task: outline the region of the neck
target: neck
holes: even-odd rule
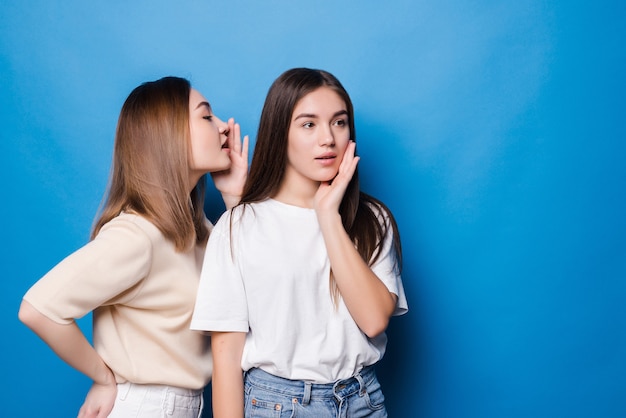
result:
[[[286,176],[277,193],[272,198],[278,201],[295,206],[307,208],[314,208],[314,197],[319,187],[320,182],[310,181],[300,182],[288,181]]]
[[[190,189],[189,190],[189,194],[194,189],[204,174],[196,173],[195,172],[189,174],[189,185]]]

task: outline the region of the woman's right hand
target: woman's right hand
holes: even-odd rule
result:
[[[94,382],[86,397],[84,402],[79,411],[78,418],[106,418],[113,408],[117,394],[117,386],[114,378],[112,381],[105,384],[102,384]]]
[[[229,209],[238,203],[243,192],[243,188],[248,174],[248,158],[249,138],[246,134],[242,140],[241,138],[240,125],[231,118],[228,120],[227,137],[228,146],[230,151],[229,156],[231,161],[231,165],[229,169],[222,171],[210,173],[216,188],[222,195],[227,209]]]

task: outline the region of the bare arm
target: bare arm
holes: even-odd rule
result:
[[[242,332],[211,332],[211,344],[214,362],[214,366],[212,382],[212,393],[213,413],[215,418],[243,418],[244,414],[244,396],[243,373],[241,367],[241,360],[246,334]]]
[[[372,271],[359,254],[343,227],[339,214],[320,216],[320,223],[331,265],[332,271],[341,295],[351,315],[361,330],[369,337],[374,337],[384,331],[395,308],[397,296],[389,291],[385,285]]]
[[[72,367],[90,377],[94,383],[81,409],[79,417],[106,417],[112,409],[117,391],[116,383],[114,375],[85,337],[76,323],[66,324],[60,324],[53,321],[39,312],[28,302],[23,299],[18,315],[19,319],[32,330],[63,360]]]
[[[343,227],[341,217],[338,211],[339,205],[347,187],[355,171],[359,158],[354,155],[355,149],[355,144],[351,143],[346,150],[338,174],[331,183],[322,183],[316,195],[315,204],[315,209],[331,264],[332,271],[341,295],[351,315],[361,330],[369,337],[374,337],[385,330],[395,307],[397,296],[389,291],[385,285],[373,272],[360,255]]]

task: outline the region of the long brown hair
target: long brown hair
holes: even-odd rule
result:
[[[194,242],[203,243],[207,239],[209,232],[205,222],[203,207],[206,183],[204,175],[192,190],[189,181],[189,160],[190,156],[189,99],[191,86],[188,80],[177,77],[165,77],[158,80],[144,83],[133,90],[124,103],[118,119],[110,177],[104,204],[94,224],[91,239],[95,237],[104,225],[123,211],[135,212],[150,220],[179,251],[186,249]]]
[[[276,195],[284,177],[287,160],[288,134],[294,108],[301,99],[309,93],[323,86],[332,89],[344,100],[347,108],[349,126],[352,140],[356,141],[353,105],[347,92],[338,79],[328,72],[322,70],[305,68],[295,68],[286,71],[275,80],[268,92],[262,112],[249,174],[245,184],[241,204],[263,201]],[[358,169],[356,170],[348,186],[339,209],[343,225],[351,239],[355,243],[362,258],[371,266],[380,255],[384,239],[391,227],[393,234],[393,250],[396,256],[396,270],[401,271],[402,259],[401,244],[397,224],[389,209],[379,200],[360,191]],[[340,295],[331,272],[331,295],[336,303]],[[387,218],[389,222],[380,222],[379,215]]]

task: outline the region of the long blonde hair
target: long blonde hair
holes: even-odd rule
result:
[[[203,209],[206,181],[204,175],[190,193],[189,174],[190,138],[189,117],[189,99],[191,86],[188,80],[177,77],[165,77],[158,80],[144,83],[133,90],[124,103],[118,120],[111,171],[104,203],[94,224],[91,239],[95,237],[104,225],[123,211],[134,212],[148,218],[180,252],[193,244],[205,242],[209,234]]]

